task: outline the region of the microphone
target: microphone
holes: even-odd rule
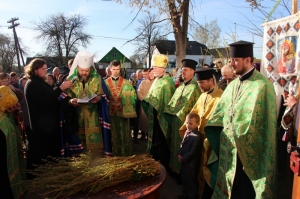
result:
[[[71,81],[73,84],[77,79],[78,81],[78,76],[74,76]]]

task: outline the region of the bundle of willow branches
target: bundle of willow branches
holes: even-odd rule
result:
[[[42,192],[42,197],[55,198],[59,197],[64,198],[81,191],[87,192],[87,194],[99,192],[103,188],[112,186],[125,181],[139,180],[148,176],[154,176],[160,173],[160,168],[159,163],[152,159],[150,155],[145,154],[127,157],[98,158],[91,163],[91,154],[84,154],[79,157],[68,159],[61,159],[45,160],[45,164],[40,166],[29,172],[37,177],[33,180],[27,181],[25,183],[25,189],[29,192]]]

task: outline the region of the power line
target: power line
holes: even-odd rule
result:
[[[112,37],[97,35],[92,35],[90,36],[103,38],[107,39],[120,40],[126,40],[127,41],[131,39],[122,38]],[[23,26],[19,26],[19,28],[23,28],[32,30],[32,28]],[[0,29],[2,27],[6,28],[10,26],[6,26],[0,25]]]
[[[122,38],[118,38],[105,36],[93,35],[91,36],[97,37],[109,39],[122,40],[129,40],[131,39]]]
[[[20,28],[28,29],[32,30],[33,28],[28,27],[20,25],[20,26],[17,27]],[[5,25],[0,25],[0,28],[3,28],[1,27],[5,28],[10,27]]]

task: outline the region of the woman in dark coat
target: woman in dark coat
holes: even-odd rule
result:
[[[49,156],[56,157],[60,157],[60,131],[59,127],[60,119],[60,105],[58,99],[61,93],[72,85],[72,82],[66,81],[60,86],[54,90],[45,80],[47,73],[47,69],[46,62],[42,59],[36,58],[30,62],[26,69],[26,74],[29,79],[25,86],[25,96],[27,101],[31,127],[32,133],[29,142],[29,149],[28,154],[27,165],[27,169],[34,169],[33,164],[42,164],[42,159],[45,159]],[[30,178],[32,176],[27,176]]]

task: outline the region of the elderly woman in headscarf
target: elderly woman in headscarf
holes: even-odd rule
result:
[[[17,139],[19,135],[17,135],[14,126],[11,122],[7,116],[7,113],[14,111],[18,104],[18,100],[16,96],[9,87],[5,86],[0,86],[0,169],[0,198],[15,199],[19,198],[22,193],[21,180],[21,169],[19,165],[17,151],[18,153],[18,144]]]
[[[129,79],[130,82],[136,91],[137,80],[136,73],[132,73]]]

